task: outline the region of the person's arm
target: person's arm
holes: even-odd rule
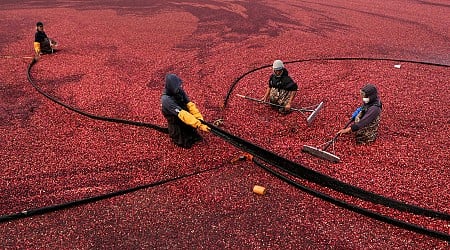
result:
[[[259,100],[264,102],[267,101],[270,91],[270,87],[269,86],[266,90],[265,94],[264,94],[263,98],[260,99],[262,100]]]
[[[206,125],[201,123],[201,121],[192,114],[187,111],[183,109],[174,101],[169,97],[167,96],[163,96],[162,100],[162,104],[163,112],[169,114],[176,116],[184,123],[194,128],[199,129],[203,131],[208,132],[210,131],[210,128]]]
[[[351,127],[346,127],[348,128],[342,129],[339,131],[338,132],[339,135],[351,132]]]
[[[191,114],[196,118],[200,120],[204,120],[202,115],[199,110],[196,106],[196,104],[191,101],[186,104],[188,105],[186,105],[189,112]]]
[[[291,104],[298,90],[298,84],[294,81],[293,80],[290,76],[287,76],[286,79],[287,83],[285,86],[285,90],[289,91],[289,98],[286,105],[284,106],[285,110],[289,110],[291,108]]]
[[[34,45],[35,57],[36,59],[39,58],[41,50],[41,43],[43,40],[43,38],[41,32],[36,32],[35,35]]]
[[[364,127],[370,123],[380,114],[381,110],[380,108],[376,106],[371,106],[366,112],[359,122],[355,123],[353,123],[350,127],[343,129],[342,129],[337,133],[339,134],[343,134],[351,132],[355,132]],[[357,116],[361,109],[357,109],[354,114],[355,118]],[[352,115],[352,119],[354,120],[354,118]]]
[[[284,108],[286,109],[284,110],[289,110],[291,108],[291,104],[296,94],[296,91],[290,91],[289,95],[290,95],[287,103]]]
[[[192,114],[185,110],[179,110],[177,117],[184,123],[194,128],[199,129],[202,131],[207,132],[211,131],[210,130],[210,129],[207,125],[203,124],[202,124],[200,120],[196,118]]]
[[[34,42],[34,46],[35,56],[37,59],[40,55],[40,43],[38,42]]]
[[[351,129],[353,132],[358,130],[366,126],[372,122],[380,113],[381,112],[381,108],[377,106],[371,106],[361,118],[358,122],[353,124],[351,127]]]

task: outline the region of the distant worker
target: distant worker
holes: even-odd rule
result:
[[[357,109],[353,114],[352,118],[354,122],[350,127],[340,130],[337,134],[343,134],[351,132],[355,134],[357,144],[364,144],[369,143],[375,141],[377,137],[379,124],[381,117],[382,108],[382,104],[378,94],[377,88],[372,84],[367,84],[359,91],[362,97],[363,105]]]
[[[55,49],[54,49],[57,45],[56,41],[53,40],[47,37],[46,33],[44,31],[44,27],[42,22],[37,22],[36,27],[35,39],[34,42],[35,58],[38,59],[41,54],[50,54],[55,52]]]
[[[289,113],[291,108],[291,104],[295,96],[298,89],[298,85],[292,79],[289,75],[288,71],[281,60],[275,60],[273,63],[273,74],[270,75],[268,87],[261,101],[268,101],[278,107],[278,111],[281,113]]]
[[[185,148],[191,148],[195,142],[202,141],[202,138],[196,129],[206,132],[210,132],[210,128],[201,122],[204,118],[194,103],[189,98],[182,87],[182,81],[176,74],[167,74],[165,78],[165,89],[161,98],[162,108],[162,112],[168,123],[169,136],[176,145]]]

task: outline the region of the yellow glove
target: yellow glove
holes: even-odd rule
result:
[[[197,128],[205,132],[209,132],[210,128],[206,125],[203,124],[196,118],[190,113],[184,110],[182,110],[178,113],[178,117],[186,124],[194,128]]]
[[[204,124],[202,124],[197,128],[200,130],[204,132],[210,132],[211,128]]]
[[[196,106],[195,103],[191,102],[190,102],[188,103],[187,104],[187,108],[189,112],[190,113],[196,118],[200,120],[203,120],[203,116],[202,115]]]
[[[34,48],[36,55],[39,55],[40,53],[40,43],[38,42],[34,42]]]

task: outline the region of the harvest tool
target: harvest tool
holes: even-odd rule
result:
[[[302,151],[310,154],[317,157],[336,163],[340,161],[339,157],[331,153],[326,151],[329,147],[335,143],[340,134],[336,134],[331,140],[317,147],[315,147],[304,145],[302,149]],[[347,123],[344,128],[344,129],[348,127],[350,125],[353,120],[353,118],[352,117]],[[323,146],[323,149],[319,149],[320,146]]]
[[[290,108],[290,110],[302,112],[300,113],[304,114],[305,112],[309,112],[311,113],[307,118],[307,123],[310,124],[315,118],[319,112],[323,107],[323,101],[318,104],[319,105],[314,105],[309,107],[299,108],[301,109],[295,108]],[[250,97],[238,94],[237,95],[237,96],[243,98],[261,103],[267,104],[278,107],[283,108],[283,106],[275,104],[270,102],[259,100],[255,98]],[[310,109],[313,108],[315,109]]]
[[[0,58],[7,59],[17,58],[28,59],[32,59],[35,57],[29,56],[22,56],[6,55],[1,55]]]

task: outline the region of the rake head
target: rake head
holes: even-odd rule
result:
[[[319,149],[315,147],[304,145],[302,149],[302,151],[310,154],[317,157],[330,161],[336,163],[340,161],[340,158],[337,156],[326,151]]]
[[[309,116],[308,115],[307,122],[308,124],[312,123],[312,122],[323,107],[323,100],[314,110]]]

